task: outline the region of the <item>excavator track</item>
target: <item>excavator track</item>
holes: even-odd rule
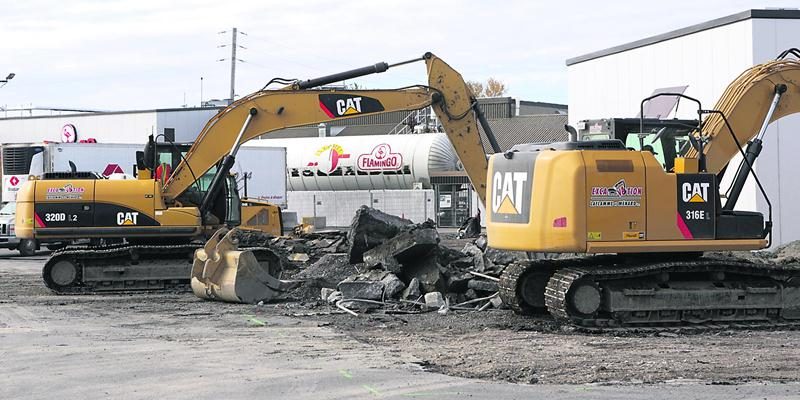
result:
[[[100,247],[69,247],[53,253],[44,265],[42,275],[46,286],[58,294],[83,294],[101,292],[175,291],[190,291],[190,273],[194,251],[202,246],[198,244],[182,244],[180,245],[115,245]]]
[[[559,323],[587,331],[638,331],[642,332],[677,331],[698,331],[718,329],[791,329],[800,327],[800,265],[757,264],[738,260],[703,258],[672,261],[631,261],[619,256],[596,256],[586,258],[527,263],[512,269],[501,278],[500,295],[509,307],[517,311],[525,309],[520,293],[529,270],[552,268],[553,272],[547,281],[543,295],[547,310]],[[529,287],[542,285],[527,283]]]
[[[529,315],[546,313],[543,293],[546,285],[557,266],[548,260],[532,262],[528,261],[516,262],[506,268],[498,283],[500,297],[507,306],[518,314]],[[518,282],[532,282],[532,285],[518,285]]]
[[[112,245],[100,247],[84,246],[73,246],[54,252],[43,267],[42,274],[45,285],[57,294],[123,293],[136,292],[191,292],[190,281],[193,255],[196,250],[202,247],[201,242],[175,245]],[[262,247],[245,247],[245,249],[254,251],[258,259],[267,258],[274,259],[274,254],[270,249]],[[269,272],[279,278],[282,267],[271,262]]]

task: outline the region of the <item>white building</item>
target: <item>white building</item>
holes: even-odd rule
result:
[[[704,108],[712,108],[727,86],[742,72],[752,66],[775,58],[784,50],[800,46],[800,10],[750,10],[626,44],[567,59],[569,87],[569,119],[571,124],[586,119],[617,117],[634,117],[638,115],[641,100],[659,88],[688,86],[684,94],[701,100]],[[755,167],[772,203],[774,223],[773,244],[781,244],[800,239],[800,190],[796,172],[800,170],[800,113],[783,118],[771,124],[764,140],[764,149]],[[751,177],[738,202],[737,209],[758,211],[767,214],[767,204]],[[682,101],[675,117],[697,119],[696,106]],[[727,187],[733,175],[730,171],[719,186]],[[739,160],[735,159],[732,165],[738,165]]]
[[[219,111],[220,107],[206,107],[204,108],[186,108],[87,113],[47,116],[0,118],[0,143],[20,143],[50,141],[61,142],[62,127],[69,125],[74,126],[77,133],[77,140],[95,139],[98,143],[146,143],[149,134],[164,134],[171,140],[177,142],[190,142],[194,140],[207,121]]]

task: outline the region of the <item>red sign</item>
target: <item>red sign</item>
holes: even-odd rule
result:
[[[12,186],[16,186],[20,181],[19,180],[16,176],[12,176],[9,180],[9,182]]]
[[[75,143],[77,139],[77,132],[75,126],[71,124],[67,124],[62,127],[61,136],[61,141],[65,143]]]
[[[402,167],[402,155],[398,153],[392,153],[391,148],[389,144],[384,143],[376,146],[370,154],[363,154],[358,157],[357,162],[357,167],[362,170],[369,171],[400,170]]]

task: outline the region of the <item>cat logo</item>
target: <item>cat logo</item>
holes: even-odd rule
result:
[[[321,94],[319,97],[319,105],[321,110],[330,118],[337,118],[356,115],[364,113],[370,113],[384,111],[383,105],[376,99],[368,97],[343,94]]]
[[[496,172],[493,177],[492,186],[492,209],[494,213],[501,214],[521,214],[523,210],[523,191],[525,188],[525,183],[528,179],[528,173],[524,172]]]
[[[137,225],[138,221],[137,222],[139,212],[117,212],[117,225],[123,226],[126,225]]]
[[[682,198],[683,202],[688,203],[705,203],[708,198],[708,190],[711,184],[707,182],[684,182],[682,186]]]
[[[336,100],[336,110],[338,115],[349,115],[361,113],[361,97],[353,97],[355,98],[342,99]]]

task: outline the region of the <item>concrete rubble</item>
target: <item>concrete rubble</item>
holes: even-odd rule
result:
[[[488,249],[485,235],[469,239],[447,240],[448,246],[444,245],[433,221],[429,220],[418,224],[362,205],[356,212],[348,232],[333,231],[295,232],[295,236],[274,238],[257,232],[242,232],[239,238],[240,247],[268,247],[280,255],[285,266],[282,278],[303,282],[299,287],[285,294],[286,297],[305,302],[320,302],[333,305],[348,312],[378,310],[386,312],[420,312],[436,310],[480,310],[503,307],[496,293],[498,289],[497,279],[508,265],[527,258],[524,253]]]
[[[444,246],[433,220],[417,224],[363,205],[356,213],[348,232],[326,231],[307,233],[298,232],[294,237],[273,238],[253,233],[243,234],[239,246],[269,247],[282,256],[286,265],[284,278],[303,282],[301,286],[285,296],[298,300],[328,304],[356,315],[354,310],[408,313],[438,310],[442,313],[452,310],[480,310],[503,307],[497,295],[498,286],[496,281],[507,265],[525,258],[524,253],[488,249],[485,235],[472,239],[447,240],[448,246]]]
[[[366,206],[363,206],[357,210],[348,233],[347,238],[349,242],[348,251],[351,263],[359,263],[363,261],[363,254],[367,251],[379,245],[388,239],[392,238],[398,234],[402,228],[409,227],[413,225],[412,221],[375,210]]]

